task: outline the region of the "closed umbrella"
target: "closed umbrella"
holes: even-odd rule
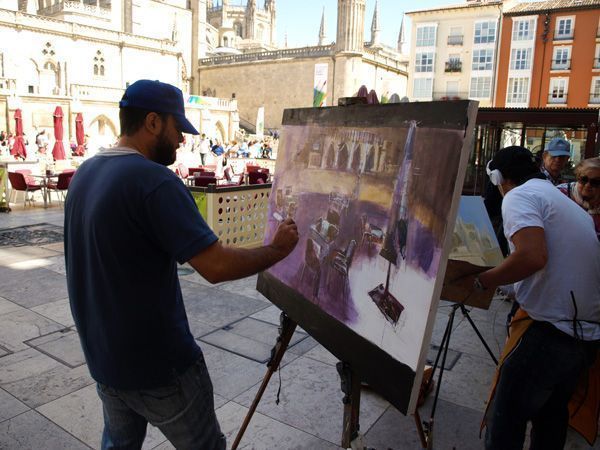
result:
[[[77,113],[75,121],[76,126],[75,129],[76,138],[77,146],[75,152],[74,152],[76,156],[83,156],[85,151],[84,144],[85,137],[83,123],[83,118],[81,113]]]
[[[22,114],[21,109],[16,109],[14,114],[15,122],[15,134],[16,132],[15,140],[13,146],[10,151],[11,155],[15,156],[15,158],[21,157],[25,159],[27,155],[26,147],[24,142],[23,133]]]
[[[62,141],[63,137],[63,112],[61,107],[57,106],[54,112],[54,127],[55,143],[52,152],[52,154],[55,160],[62,160],[66,159],[65,154],[64,146]]]

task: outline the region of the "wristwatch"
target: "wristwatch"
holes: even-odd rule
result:
[[[479,276],[478,274],[475,278],[474,283],[474,288],[478,290],[483,291],[487,290],[487,287],[484,286],[480,280]]]

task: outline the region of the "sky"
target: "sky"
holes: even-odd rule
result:
[[[284,45],[286,32],[289,47],[298,47],[312,45],[317,45],[320,24],[323,8],[325,8],[325,14],[326,42],[333,42],[336,38],[337,16],[337,0],[276,0],[277,22],[277,39],[280,46]],[[402,12],[462,3],[466,0],[378,0],[382,43],[396,48]],[[365,27],[365,41],[370,40],[370,32],[375,0],[366,0]],[[405,23],[405,36],[408,42],[410,38],[410,24],[408,19]],[[230,0],[230,4],[245,3],[245,0]],[[261,7],[263,0],[258,0],[257,2]],[[406,51],[409,46],[405,46]]]

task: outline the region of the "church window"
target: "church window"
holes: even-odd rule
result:
[[[242,37],[242,24],[239,22],[235,22],[234,25],[234,31],[236,36],[241,37]]]
[[[105,63],[103,52],[101,50],[97,50],[97,51],[93,59],[93,72],[94,76],[98,76],[103,77],[105,74],[105,67],[104,63]]]
[[[223,45],[224,47],[228,47],[229,42],[227,37],[225,36],[223,39]]]

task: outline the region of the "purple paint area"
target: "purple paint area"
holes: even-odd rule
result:
[[[299,232],[300,238],[297,246],[290,256],[270,269],[269,272],[329,314],[345,324],[355,323],[358,318],[348,278],[350,268],[354,265],[378,258],[383,235],[387,222],[386,211],[371,202],[348,201],[345,206],[336,208],[332,206],[332,201],[329,194],[309,193],[301,193],[295,198],[297,205],[294,216]],[[276,201],[271,200],[269,212],[269,220],[266,240],[270,242],[278,223],[272,216],[276,211],[285,216],[285,211],[278,211]]]
[[[441,249],[432,232],[419,221],[414,219],[409,222],[408,232],[407,255],[407,263],[414,268],[422,271],[431,279],[435,278],[439,265],[441,254]]]

